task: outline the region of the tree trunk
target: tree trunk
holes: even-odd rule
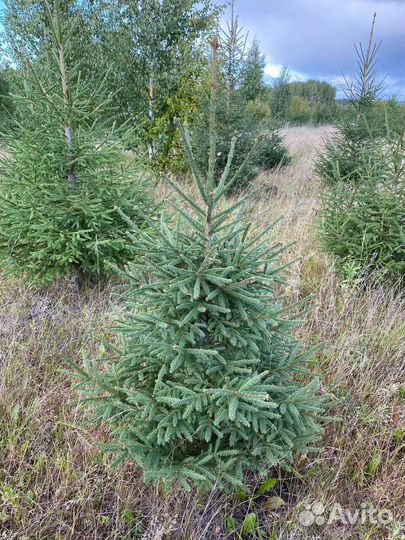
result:
[[[68,81],[66,73],[65,60],[64,47],[62,35],[60,36],[59,49],[59,60],[61,77],[62,89],[65,107],[65,124],[64,128],[67,147],[68,175],[68,180],[73,191],[76,187],[76,176],[72,162],[73,158],[72,139],[72,128],[69,119],[70,105]]]
[[[148,115],[151,126],[154,119],[154,75],[153,64],[152,66],[149,79],[149,108]],[[149,141],[148,148],[148,152],[149,160],[153,160],[155,153],[152,140]]]

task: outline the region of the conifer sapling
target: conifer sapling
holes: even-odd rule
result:
[[[231,1],[231,19],[221,33],[218,63],[218,87],[216,108],[217,118],[216,141],[217,154],[216,165],[216,178],[218,182],[227,165],[227,157],[230,150],[230,141],[234,136],[237,140],[229,173],[231,178],[237,170],[239,174],[228,193],[246,190],[261,171],[283,166],[290,162],[290,155],[282,137],[274,126],[270,116],[271,111],[264,97],[265,86],[263,81],[264,65],[264,57],[260,51],[258,41],[254,41],[250,49],[246,50],[247,37],[239,23],[234,11],[234,2]],[[206,135],[210,120],[209,107],[209,99],[194,122],[193,147],[198,168],[205,170],[208,165],[208,150],[210,142]]]
[[[20,82],[19,95],[13,96],[17,106],[14,122],[7,135],[8,153],[0,159],[0,197],[2,208],[0,216],[0,256],[9,262],[15,271],[27,273],[37,280],[48,282],[55,278],[75,271],[81,279],[99,279],[109,272],[108,263],[125,263],[136,254],[133,246],[128,240],[128,224],[119,214],[117,207],[140,226],[151,205],[145,180],[139,175],[135,178],[134,163],[123,155],[121,142],[128,136],[127,126],[119,129],[104,120],[106,111],[111,109],[111,97],[104,97],[107,93],[104,82],[92,86],[81,79],[81,67],[72,54],[75,20],[63,21],[57,1],[51,6],[45,0],[47,40],[34,59],[27,59]]]
[[[193,486],[201,488],[239,486],[243,484],[246,471],[263,471],[270,466],[292,462],[295,452],[307,452],[322,433],[318,420],[325,410],[324,397],[317,395],[318,381],[311,378],[307,366],[311,352],[303,352],[291,331],[298,321],[289,319],[277,296],[276,286],[283,282],[276,262],[278,251],[267,244],[266,235],[271,225],[256,235],[249,235],[250,228],[243,210],[245,199],[226,207],[220,204],[238,176],[228,177],[236,144],[233,140],[226,169],[217,185],[216,178],[216,136],[215,117],[217,40],[213,40],[209,166],[204,177],[196,166],[187,129],[179,127],[201,203],[193,199],[173,180],[167,180],[184,202],[178,207],[179,219],[175,226],[162,216],[156,239],[135,229],[134,241],[145,255],[146,266],[130,263],[128,271],[129,284],[127,289],[128,311],[118,326],[121,344],[113,358],[105,358],[101,369],[98,361],[85,360],[84,368],[77,367],[81,387],[93,405],[95,418],[111,425],[113,442],[109,447],[123,459],[135,460],[143,469],[146,481],[171,483],[176,481],[186,488]]]
[[[376,106],[384,88],[384,82],[377,80],[376,65],[378,52],[381,44],[376,45],[373,41],[376,14],[374,14],[368,44],[365,50],[361,44],[355,47],[358,67],[353,82],[345,78],[342,88],[348,103],[347,112],[336,122],[336,129],[325,141],[325,147],[315,163],[315,170],[326,183],[333,184],[342,180],[350,184],[362,181],[363,177],[367,175],[363,167],[365,153],[369,154],[367,159],[380,167],[379,173],[382,177],[386,173],[385,160],[381,160],[380,139],[382,135],[386,135],[384,125],[382,130]]]

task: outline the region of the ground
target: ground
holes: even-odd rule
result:
[[[79,293],[74,283],[67,280],[45,290],[0,273],[0,515],[0,539],[17,540],[212,540],[229,538],[314,539],[330,540],[400,538],[405,518],[405,385],[404,374],[405,340],[405,300],[393,289],[360,288],[349,279],[337,280],[332,260],[322,253],[317,241],[317,202],[320,186],[313,173],[313,159],[330,127],[295,127],[283,131],[294,158],[291,165],[269,174],[262,174],[255,182],[266,190],[249,205],[253,223],[259,228],[280,216],[284,217],[272,233],[273,242],[287,244],[296,240],[283,254],[284,261],[297,260],[288,270],[288,301],[304,300],[311,309],[298,333],[307,347],[323,344],[314,355],[315,368],[322,381],[321,390],[333,394],[333,413],[337,418],[326,429],[322,451],[309,457],[298,456],[292,471],[271,471],[266,475],[278,481],[265,497],[253,497],[254,491],[234,495],[182,493],[178,490],[168,494],[142,484],[141,474],[134,463],[115,466],[110,456],[100,452],[100,444],[108,440],[108,430],[97,429],[86,423],[86,412],[78,404],[72,380],[65,374],[67,357],[80,362],[83,354],[96,358],[102,341],[112,339],[111,325],[121,306],[113,286]],[[166,197],[168,190],[162,187],[159,196]],[[369,507],[376,510],[370,518]],[[264,480],[252,478],[259,485]]]

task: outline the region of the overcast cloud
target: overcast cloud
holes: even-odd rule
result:
[[[402,100],[405,96],[405,0],[235,0],[236,11],[239,15],[239,21],[249,33],[251,38],[258,37],[269,64],[266,69],[268,77],[276,75],[280,65],[286,64],[295,73],[298,80],[311,78],[327,80],[339,86],[342,71],[349,77],[353,76],[356,66],[354,43],[367,42],[373,14],[377,13],[375,37],[377,42],[382,40],[378,64],[378,72],[381,77],[387,75],[387,95],[397,94]]]

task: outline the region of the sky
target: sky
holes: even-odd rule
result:
[[[386,86],[385,97],[396,95],[401,100],[405,98],[405,0],[235,0],[235,10],[239,17],[239,23],[248,31],[250,39],[257,38],[266,57],[266,81],[272,83],[272,78],[278,75],[283,65],[287,65],[296,80],[318,79],[330,82],[338,88],[338,97],[343,97],[340,87],[342,80],[342,71],[350,79],[354,75],[356,68],[356,56],[354,44],[361,42],[367,43],[373,15],[376,11],[375,39],[382,42],[378,57],[377,71],[380,78],[386,77],[385,82]]]
[[[385,78],[385,98],[395,95],[401,100],[405,99],[405,0],[235,0],[235,10],[239,17],[239,22],[249,34],[249,39],[257,38],[266,57],[265,80],[270,85],[280,72],[283,65],[287,65],[295,80],[306,80],[311,79],[324,80],[336,86],[339,97],[343,97],[340,87],[343,72],[349,80],[354,76],[356,67],[356,57],[354,45],[360,42],[366,44],[374,11],[377,15],[375,34],[376,42],[382,41],[378,57],[377,71],[380,78]],[[214,0],[218,5],[222,5],[228,0]],[[0,1],[0,11],[4,2]],[[229,16],[229,8],[224,17]]]

